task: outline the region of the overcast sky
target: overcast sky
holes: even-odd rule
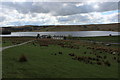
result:
[[[24,2],[15,2],[15,0],[12,2],[0,2],[0,25],[1,27],[12,26],[32,25],[74,25],[91,24],[99,24],[114,23],[118,23],[118,16],[120,13],[120,12],[118,9],[118,2],[110,2],[97,2],[94,0],[94,2],[90,1],[82,2],[46,2],[28,2],[24,0],[21,0]],[[115,0],[117,1],[119,0]]]

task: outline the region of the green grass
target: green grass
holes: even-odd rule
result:
[[[7,49],[3,51],[2,55],[3,57],[3,78],[117,78],[118,76],[118,66],[117,62],[116,62],[112,59],[113,55],[105,53],[105,52],[100,54],[99,51],[94,51],[98,54],[102,56],[105,55],[107,55],[108,58],[106,59],[110,61],[112,65],[109,67],[103,65],[99,65],[95,64],[94,65],[90,64],[86,64],[82,62],[76,61],[78,60],[73,60],[71,56],[67,55],[70,53],[75,53],[76,55],[83,56],[89,56],[94,57],[94,55],[90,54],[82,54],[86,51],[88,53],[93,51],[90,49],[85,48],[87,47],[80,46],[80,49],[77,49],[63,48],[57,45],[49,45],[49,47],[42,47],[37,44],[37,46],[35,46],[30,43],[25,45],[24,45]],[[20,57],[23,54],[27,57],[28,61],[29,62],[22,62],[24,63],[18,62],[18,61]],[[62,51],[63,53],[62,55],[58,54],[59,51]],[[56,53],[58,55],[50,55]]]
[[[31,37],[27,38],[29,37],[24,38],[26,37],[3,37],[2,40],[2,44],[1,43],[0,45],[2,45],[3,48],[4,47],[18,44],[31,40],[35,39]]]
[[[2,47],[2,43],[0,43],[0,47]]]
[[[104,36],[100,37],[75,37],[71,39],[75,39],[86,40],[98,41],[105,42],[107,42],[120,43],[120,39],[119,41],[120,37],[120,36]]]
[[[2,42],[2,47],[10,46],[13,45],[11,41],[7,40],[6,40]]]

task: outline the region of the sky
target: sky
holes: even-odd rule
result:
[[[0,27],[15,26],[32,25],[78,25],[95,24],[104,24],[113,23],[117,23],[119,22],[118,17],[120,14],[120,10],[117,8],[119,7],[118,2],[120,0],[89,0],[85,2],[83,1],[78,0],[78,2],[70,1],[68,2],[64,0],[60,2],[61,1],[49,1],[51,0],[44,1],[46,0],[39,2],[41,1],[31,1],[29,0],[29,2],[26,0],[18,0],[20,1],[14,0],[8,0],[4,1],[1,1],[0,4]]]

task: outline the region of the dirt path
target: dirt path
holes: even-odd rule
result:
[[[29,41],[18,44],[5,47],[0,48],[0,51],[2,51],[6,49],[18,46],[26,44],[35,40],[31,40]]]

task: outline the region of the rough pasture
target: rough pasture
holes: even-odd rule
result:
[[[108,51],[98,50],[97,47],[99,47],[107,49],[106,47],[99,45],[90,45],[89,43],[85,43],[80,41],[70,40],[61,40],[43,39],[38,39],[40,40],[35,40],[35,41],[18,47],[14,47],[3,51],[3,78],[46,78],[118,78],[118,65],[120,61],[119,60],[118,55],[119,51],[115,54],[114,55],[109,53]],[[75,46],[79,47],[78,49],[74,48],[71,48],[71,46]],[[67,47],[63,47],[60,45],[67,45]],[[24,54],[24,58],[23,56],[20,56]],[[90,47],[90,48],[87,47],[91,46]],[[113,49],[115,48],[110,48]]]

